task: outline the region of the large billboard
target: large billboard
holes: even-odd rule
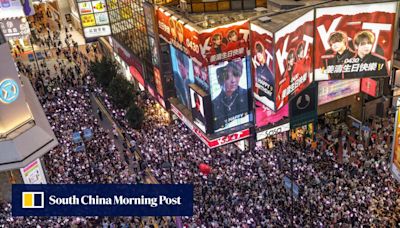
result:
[[[159,34],[161,38],[173,45],[177,48],[182,51],[187,55],[192,57],[193,61],[199,64],[203,64],[203,58],[201,54],[200,47],[200,40],[199,35],[196,29],[180,20],[170,12],[161,7],[160,6],[157,10],[158,26]]]
[[[275,110],[274,88],[275,88],[274,62],[273,53],[273,34],[270,32],[254,24],[251,24],[251,35],[252,39],[251,46],[252,66],[254,77],[254,97],[270,109]]]
[[[385,3],[377,3],[345,6],[341,6],[316,9],[316,15],[315,24],[316,28],[315,41],[315,81],[371,77],[382,77],[390,75],[392,53],[393,41],[393,34],[396,12],[397,2],[387,2]]]
[[[201,31],[200,35],[201,45],[201,52],[203,56],[208,64],[215,64],[216,62],[225,61],[236,58],[245,56],[249,47],[249,22],[246,20],[208,29]]]
[[[360,79],[351,79],[349,80],[335,80],[329,81],[319,82],[318,93],[318,105],[322,105],[342,98],[359,93],[360,91]]]
[[[393,173],[398,180],[400,180],[400,116],[399,109],[398,109],[400,105],[400,99],[398,99],[397,102],[396,107],[397,107],[395,124],[394,129],[394,136],[392,150],[392,160],[391,169]]]
[[[209,118],[211,114],[210,110],[211,108],[210,101],[210,97],[209,95],[204,93],[197,90],[195,86],[192,85],[188,88],[190,89],[191,107],[192,114],[193,120],[196,126],[204,132],[207,133],[211,132],[211,123],[210,118]]]
[[[249,122],[253,118],[249,110],[249,95],[251,86],[246,58],[239,58],[234,60],[222,62],[217,65],[213,65],[209,67],[211,97],[213,110],[213,123],[214,131],[217,132]]]
[[[287,104],[282,108],[276,112],[270,109],[259,101],[256,101],[256,126],[258,127],[262,127],[270,124],[274,124],[284,119],[289,117],[289,105]]]
[[[86,39],[92,39],[100,37],[105,36],[111,35],[111,30],[109,18],[108,14],[107,9],[106,1],[104,0],[88,1],[90,0],[77,0],[78,9],[80,16],[82,26],[84,35]]]
[[[314,11],[312,10],[287,25],[277,32],[275,34],[275,44],[274,48],[276,61],[275,62],[275,83],[276,109],[280,109],[288,102],[291,97],[299,93],[311,83],[313,78],[313,70],[312,66],[313,56],[313,35]]]
[[[315,117],[317,115],[318,89],[317,90],[318,85],[317,83],[313,83],[308,87],[300,93],[289,102],[290,117],[290,121],[294,124],[300,120],[301,121],[304,119],[311,119]]]
[[[170,52],[171,56],[175,87],[178,100],[190,110],[191,110],[190,101],[189,84],[194,82],[193,76],[193,72],[192,61],[189,57],[182,52],[175,48],[174,46],[170,45]]]

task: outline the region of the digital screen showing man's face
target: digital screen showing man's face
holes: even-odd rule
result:
[[[265,59],[265,54],[263,53],[257,52],[256,55],[257,60],[262,66],[264,64],[266,60],[265,61],[266,57]]]
[[[176,28],[177,35],[178,37],[178,41],[182,43],[183,43],[184,39],[183,30],[183,25],[179,23],[177,23]]]
[[[230,93],[234,92],[237,88],[238,89],[240,79],[240,75],[238,76],[234,75],[234,74],[231,68],[228,68],[227,77],[224,83],[225,92]]]
[[[176,29],[174,20],[170,19],[169,21],[170,25],[171,36],[175,39],[177,35],[176,33]]]
[[[370,42],[366,39],[365,39],[363,40],[362,40],[357,48],[358,55],[362,57],[368,54],[372,51],[372,43],[368,43]]]
[[[185,66],[184,62],[183,62],[178,59],[178,66],[180,73],[181,76],[184,80],[188,78],[188,66]]]
[[[289,55],[288,60],[289,67],[290,66],[294,66],[295,60],[295,59],[293,55]]]

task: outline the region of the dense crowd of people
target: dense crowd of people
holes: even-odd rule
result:
[[[293,142],[288,143],[276,142],[274,148],[257,147],[245,153],[232,145],[210,150],[179,120],[171,120],[169,115],[145,93],[137,93],[136,104],[145,111],[145,120],[140,130],[132,129],[125,118],[126,111],[115,108],[105,91],[95,85],[94,78],[86,68],[91,48],[85,53],[74,47],[60,49],[58,35],[47,31],[48,37],[60,53],[55,55],[67,60],[57,60],[51,68],[44,60],[39,68],[18,62],[19,70],[30,78],[59,143],[57,147],[44,156],[49,182],[54,184],[69,183],[144,183],[146,169],[160,183],[193,183],[195,187],[194,212],[193,217],[184,217],[183,222],[186,227],[285,227],[292,225],[298,227],[400,227],[400,186],[390,175],[388,162],[394,122],[392,115],[371,124],[371,134],[368,139],[349,130],[340,129],[332,137],[330,124],[320,129],[327,142],[337,145],[333,147],[319,141],[316,147],[303,147]],[[99,227],[136,227],[144,223],[140,217],[109,218],[105,217],[60,217],[44,218],[34,217],[24,218],[11,216],[11,205],[7,202],[1,202],[0,213],[0,226],[11,227]],[[124,140],[137,150],[141,158],[140,165],[129,166],[137,161],[133,155],[128,162],[117,148],[118,134],[103,128],[91,103],[91,91],[100,98],[124,132]],[[93,137],[75,143],[71,136],[75,132],[83,133],[84,129],[92,129]],[[284,178],[291,179],[300,188],[293,196],[291,189],[285,188]],[[155,218],[162,227],[175,227],[171,217]],[[201,173],[198,167],[202,162],[212,167],[212,172],[208,175]],[[73,44],[66,27],[67,36],[66,45]],[[77,146],[84,144],[84,152],[76,151]],[[338,156],[339,149],[342,155]]]

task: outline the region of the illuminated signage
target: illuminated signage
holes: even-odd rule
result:
[[[111,35],[111,30],[108,13],[106,4],[105,0],[90,1],[86,0],[77,0],[78,7],[82,25],[85,38],[90,39],[105,36]]]
[[[9,104],[13,102],[18,98],[19,94],[19,88],[17,82],[11,79],[6,79],[0,82],[0,102],[7,104]]]
[[[378,3],[322,8],[316,9],[315,30],[315,80],[332,80],[371,77],[384,77],[390,75],[393,41],[393,33],[396,14],[397,2],[387,2],[383,3]]]
[[[192,124],[176,107],[171,104],[171,109],[178,117],[180,119],[186,124],[188,128],[192,130],[200,139],[202,141],[210,148],[214,148],[241,140],[250,137],[250,129],[245,129],[241,131],[237,132],[224,136],[214,139],[210,139],[199,129]]]
[[[318,93],[318,105],[326,104],[327,103],[352,95],[356,94],[360,92],[360,79],[353,79],[349,80],[335,80],[331,81],[319,82]]]
[[[280,133],[289,131],[290,129],[290,123],[287,123],[280,126],[269,129],[261,132],[257,133],[257,141],[260,140],[264,139],[271,136],[276,135]]]
[[[396,120],[395,123],[394,137],[392,149],[392,153],[391,168],[392,172],[399,181],[400,179],[400,124],[400,117],[398,107],[399,109],[400,103],[400,99],[398,99],[397,102]]]

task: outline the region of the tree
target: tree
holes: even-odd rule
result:
[[[106,89],[113,103],[119,108],[125,109],[127,108],[134,102],[135,98],[135,90],[133,85],[120,75],[118,73],[118,75],[114,77],[109,85]]]
[[[128,110],[126,114],[126,117],[130,126],[135,129],[140,129],[142,125],[144,118],[144,114],[143,110],[138,107],[135,103],[132,103]]]
[[[99,61],[91,62],[90,68],[94,75],[94,76],[99,84],[105,88],[107,88],[113,79],[117,76],[118,72],[118,67],[114,61],[112,59],[108,58],[103,58]]]

